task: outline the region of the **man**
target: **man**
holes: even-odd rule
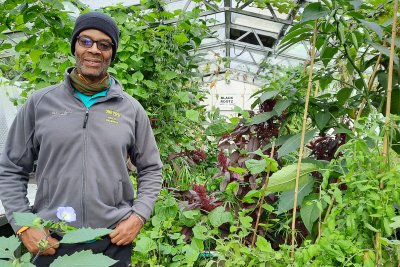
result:
[[[16,225],[12,212],[31,212],[46,220],[57,220],[57,208],[62,207],[72,207],[76,213],[76,220],[70,224],[75,227],[108,228],[113,229],[109,236],[93,243],[72,245],[58,245],[55,235],[47,238],[50,245],[35,261],[36,266],[48,266],[58,255],[71,254],[78,250],[91,249],[96,253],[102,253],[120,262],[114,266],[129,266],[133,241],[146,220],[150,217],[156,198],[160,190],[162,177],[161,171],[162,165],[151,127],[145,111],[137,101],[122,91],[122,87],[119,82],[108,74],[107,70],[116,54],[119,38],[119,28],[110,16],[98,12],[89,12],[78,17],[72,34],[71,51],[76,60],[76,67],[67,69],[62,83],[34,92],[20,110],[10,130],[5,148],[0,159],[0,198],[5,208],[9,223],[30,252],[35,253],[39,251],[37,244],[45,236],[40,230]],[[36,161],[36,176],[38,188],[34,204],[31,209],[26,195],[27,191],[28,175],[32,170]],[[136,199],[134,197],[133,188],[126,165],[128,157],[136,167],[138,188]]]

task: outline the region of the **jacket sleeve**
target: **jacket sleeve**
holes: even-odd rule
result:
[[[137,167],[137,182],[138,188],[137,196],[133,203],[132,210],[147,220],[151,215],[154,205],[162,184],[162,164],[154,136],[147,114],[141,105],[136,108],[135,129],[135,144],[131,152],[131,157],[132,163]]]
[[[29,205],[29,201],[27,198],[27,190],[29,175],[33,169],[34,162],[37,157],[38,144],[34,145],[34,115],[35,111],[32,99],[28,99],[24,106],[21,107],[10,129],[4,149],[0,156],[0,199],[6,211],[6,216],[14,231],[17,231],[21,226],[16,225],[13,216],[13,212],[31,212]]]

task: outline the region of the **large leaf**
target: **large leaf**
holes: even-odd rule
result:
[[[7,259],[13,259],[14,257],[14,251],[19,247],[20,243],[19,239],[17,237],[13,236],[7,238],[5,237],[0,237],[0,258]],[[1,263],[0,266],[2,266]]]
[[[277,213],[280,214],[290,210],[293,209],[294,199],[294,190],[292,191],[287,191],[282,193],[279,197],[278,209]],[[299,188],[297,198],[297,206],[300,206],[304,198],[312,192],[314,183],[314,179],[310,179],[309,182],[300,187]]]
[[[265,112],[258,114],[251,118],[247,121],[246,125],[252,125],[261,123],[265,122],[274,116],[278,115],[277,114],[274,110],[270,112]]]
[[[257,239],[256,244],[257,248],[261,250],[262,252],[266,252],[270,253],[274,252],[271,245],[269,241],[267,241],[264,237],[260,236],[257,236]]]
[[[274,173],[269,179],[267,189],[268,192],[275,192],[290,191],[295,189],[295,183],[297,172],[297,163],[290,165],[284,167],[280,170]],[[310,182],[310,173],[318,170],[318,168],[315,164],[309,163],[301,163],[300,170],[299,187]]]
[[[380,38],[382,38],[384,33],[384,32],[381,26],[378,24],[374,22],[367,21],[365,20],[359,19],[360,22],[366,27],[373,30],[379,37]]]
[[[302,15],[301,22],[309,21],[311,20],[315,20],[319,18],[323,17],[329,14],[329,9],[328,9],[319,2],[315,2],[317,3],[312,3],[306,6],[304,10]]]
[[[337,92],[336,96],[338,103],[338,104],[343,105],[349,98],[350,97],[353,90],[352,88],[348,88],[346,87],[341,89]]]
[[[64,236],[60,242],[61,243],[67,244],[80,243],[90,241],[108,234],[111,233],[111,229],[101,228],[94,229],[90,228],[82,228],[75,230],[71,231],[64,235]]]
[[[15,265],[11,264],[13,263],[8,261],[2,260],[0,258],[0,266],[3,267],[15,267]]]
[[[267,91],[263,93],[260,97],[260,102],[263,103],[263,102],[276,96],[279,92],[280,91],[274,90],[270,91]]]
[[[292,100],[286,99],[282,99],[278,101],[277,102],[274,107],[274,111],[275,111],[277,116],[280,116],[284,110],[285,110],[289,107],[292,102]]]
[[[291,137],[279,148],[277,152],[278,154],[278,158],[287,155],[292,152],[298,149],[299,149],[301,141],[301,133],[300,133]],[[305,137],[304,144],[307,144],[314,136],[317,133],[318,129],[313,129],[305,134]]]
[[[13,216],[15,220],[15,224],[21,226],[33,227],[37,227],[38,226],[37,223],[33,223],[40,219],[36,214],[30,213],[15,212],[14,211]]]
[[[187,110],[186,113],[186,117],[191,120],[195,122],[198,122],[199,118],[199,114],[200,115],[198,111],[194,110]]]
[[[384,55],[387,55],[385,56],[390,57],[390,50],[387,48],[379,44],[371,42],[367,40],[366,43],[370,44],[373,47],[377,50]],[[399,56],[395,54],[394,55],[394,63],[399,66]]]
[[[267,164],[267,162],[263,159],[259,160],[251,159],[250,159],[245,162],[246,167],[249,169],[250,173],[254,175],[254,174],[258,174],[266,170]]]
[[[106,267],[111,266],[118,262],[102,254],[93,254],[93,252],[89,250],[84,251],[76,252],[68,257],[68,255],[59,257],[54,260],[50,267],[72,267],[76,266],[83,267],[81,266],[90,267],[90,266],[97,267]]]
[[[225,212],[225,208],[221,206],[219,206],[213,210],[208,214],[208,218],[210,222],[213,227],[218,227],[225,223],[229,222],[233,222],[233,216],[230,212],[226,211]]]
[[[154,250],[157,248],[157,244],[155,241],[148,237],[144,236],[145,237],[142,237],[136,242],[133,250],[137,252],[141,253],[145,255]]]
[[[314,222],[318,219],[321,213],[321,211],[318,206],[319,196],[316,192],[305,197],[302,203],[300,214],[303,222],[309,232],[311,233]],[[325,204],[322,206],[326,206],[326,203],[322,203]]]
[[[318,129],[322,130],[327,124],[331,118],[331,115],[329,111],[319,111],[315,116],[315,122],[318,128]]]

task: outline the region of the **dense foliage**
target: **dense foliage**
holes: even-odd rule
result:
[[[400,104],[399,29],[395,43],[395,56],[390,54],[393,2],[346,0],[325,0],[307,4],[299,21],[284,36],[279,47],[280,53],[299,43],[311,43],[314,29],[317,33],[315,65],[311,82],[312,88],[305,135],[306,150],[300,164],[295,227],[296,254],[290,259],[291,228],[302,123],[310,62],[296,67],[273,66],[266,60],[260,66],[260,73],[264,78],[264,86],[253,95],[257,99],[250,110],[235,109],[237,115],[228,119],[220,115],[218,109],[206,114],[200,100],[204,98],[195,70],[200,59],[197,50],[202,40],[210,34],[205,21],[200,20],[201,7],[189,12],[166,12],[158,1],[142,1],[148,12],[135,7],[108,7],[105,12],[112,14],[121,28],[122,38],[117,59],[110,70],[124,85],[127,92],[140,100],[149,113],[164,159],[165,186],[156,205],[153,216],[136,240],[132,262],[139,266],[396,266],[400,263],[399,167],[398,145]],[[21,30],[25,36],[16,46],[16,56],[2,61],[1,70],[13,80],[28,81],[24,94],[30,90],[61,80],[60,71],[74,62],[69,52],[69,40],[72,18],[59,3],[6,1],[0,9],[0,30]],[[390,129],[392,149],[388,156],[382,155],[383,137],[386,127],[383,123],[389,75],[389,59],[391,55],[394,60]],[[237,6],[251,4],[265,9],[272,3],[282,10],[289,7],[288,1],[237,1]],[[163,22],[176,19],[176,26]],[[0,50],[10,47],[3,43]],[[211,1],[216,5],[222,1]]]

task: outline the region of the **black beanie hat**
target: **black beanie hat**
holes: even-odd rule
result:
[[[75,52],[75,44],[78,36],[81,31],[88,29],[96,29],[106,34],[111,38],[113,43],[112,52],[112,60],[115,60],[116,51],[118,47],[119,37],[119,29],[114,20],[109,16],[103,13],[97,12],[89,12],[79,16],[76,20],[74,29],[72,34],[71,47],[71,51],[74,56]]]

